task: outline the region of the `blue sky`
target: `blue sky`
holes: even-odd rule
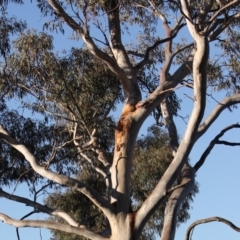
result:
[[[184,239],[187,228],[193,221],[207,217],[218,216],[228,219],[238,226],[240,226],[240,192],[239,194],[240,178],[239,170],[240,168],[240,160],[239,147],[231,147],[220,145],[215,147],[207,159],[204,165],[197,174],[196,180],[199,184],[199,193],[195,198],[190,212],[191,217],[187,223],[181,225],[177,230],[176,239]],[[195,163],[199,158],[209,143],[222,128],[234,123],[240,122],[240,112],[238,108],[233,114],[226,110],[224,112],[210,129],[199,141],[195,146],[190,155],[191,163]],[[240,233],[235,232],[227,226],[221,223],[210,223],[195,227],[192,240],[197,240],[203,239],[212,240],[228,240],[226,239],[236,240],[240,240]],[[27,4],[19,10],[19,6],[15,7],[12,5],[11,10],[17,17],[28,20],[28,25],[32,28],[37,28],[41,26],[43,20],[37,9],[34,9],[31,4]],[[19,218],[31,211],[31,208],[13,202],[11,203],[1,198],[0,201],[0,212],[5,213],[14,218]],[[20,235],[23,240],[33,239],[46,240],[50,238],[49,231],[41,230],[41,238],[39,229],[19,229]],[[57,49],[67,48],[68,49],[74,45],[81,46],[81,42],[69,40],[69,36],[72,30],[67,30],[65,35],[61,35],[55,40],[55,45]],[[192,102],[184,94],[187,90],[182,88],[176,91],[178,95],[184,102],[180,115],[187,116],[191,108]],[[15,229],[0,222],[0,233],[4,240],[12,240],[17,239]],[[222,139],[240,142],[240,129],[231,131]],[[186,125],[179,117],[176,121],[180,137],[183,135]],[[217,103],[209,97],[205,117],[206,117]],[[25,188],[21,187],[16,190],[15,194],[24,195],[28,194]],[[219,94],[216,99],[221,100],[225,95]],[[141,131],[143,134],[149,121],[144,126]],[[215,49],[213,47],[210,54],[214,54]],[[38,215],[33,215],[37,219]],[[43,216],[39,214],[39,219]]]

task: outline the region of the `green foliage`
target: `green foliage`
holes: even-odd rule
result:
[[[9,17],[2,4],[5,4],[3,3],[1,4],[0,5],[2,6],[0,9],[0,34],[1,38],[0,43],[0,56],[2,57],[6,57],[6,55],[10,53],[11,45],[11,43],[10,38],[13,36],[11,35],[17,34],[21,32],[25,29],[26,29],[26,22],[22,21],[20,21],[14,17]]]
[[[18,39],[14,41],[15,50],[7,59],[7,63],[2,73],[1,83],[3,91],[7,93],[9,98],[16,97],[20,98],[25,107],[32,111],[45,115],[46,119],[55,120],[62,126],[64,125],[71,129],[71,123],[77,119],[79,123],[78,128],[78,134],[84,136],[83,141],[93,129],[97,127],[100,134],[104,136],[107,133],[111,135],[113,131],[109,129],[108,125],[113,125],[113,121],[109,114],[119,102],[123,100],[121,89],[118,80],[100,60],[94,58],[89,52],[84,49],[72,49],[63,56],[59,56],[53,53],[53,48],[52,37],[44,33],[38,34],[32,30],[22,34]],[[112,137],[108,138],[103,137],[104,145],[111,147]],[[87,122],[88,128],[85,127]]]
[[[21,116],[17,111],[10,111],[6,108],[0,115],[1,120],[0,123],[4,125],[9,134],[19,141],[25,144],[28,148],[36,157],[40,165],[45,166],[48,159],[49,161],[53,153],[53,145],[60,145],[69,139],[69,134],[61,127],[57,127],[53,125],[46,125],[44,121],[35,120]],[[40,176],[34,172],[29,164],[19,152],[10,147],[7,143],[1,142],[0,145],[1,152],[0,153],[1,164],[0,181],[1,186],[5,185],[9,186],[24,182],[30,185],[44,182],[41,176]],[[50,161],[54,162],[50,168],[54,168],[58,173],[67,175],[76,174],[76,167],[74,167],[69,163],[74,163],[76,155],[71,149],[60,149],[55,151],[54,158]],[[67,169],[64,166],[64,164],[69,165]]]

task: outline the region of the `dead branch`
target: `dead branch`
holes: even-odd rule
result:
[[[221,113],[222,111],[231,106],[235,104],[240,103],[240,93],[224,98],[212,111],[209,116],[205,119],[201,125],[199,126],[197,135],[196,136],[196,140],[202,136],[208,129],[212,124],[218,117]]]
[[[240,146],[240,143],[234,142],[224,141],[222,140],[220,141],[221,140],[217,141],[217,144],[222,144],[230,146]]]
[[[240,124],[237,123],[229,126],[225,128],[212,140],[204,152],[199,160],[195,165],[194,168],[196,172],[199,170],[204,163],[207,157],[208,156],[215,145],[216,144],[223,144],[231,146],[239,146],[240,144],[240,143],[231,143],[224,141],[220,141],[219,138],[223,136],[226,132],[234,128],[240,128]]]
[[[23,216],[20,220],[22,220],[36,213],[37,213],[39,212],[35,210],[33,211],[32,211],[29,213]],[[19,240],[20,240],[19,229],[20,228],[16,227],[16,231],[18,239]]]
[[[215,216],[217,217],[212,217],[199,220],[198,220],[191,224],[187,230],[185,240],[190,240],[190,236],[191,232],[197,225],[201,224],[210,223],[208,222],[213,222],[215,221],[224,223],[230,227],[234,230],[238,232],[240,232],[240,228],[236,226],[231,222],[226,219],[219,217]]]

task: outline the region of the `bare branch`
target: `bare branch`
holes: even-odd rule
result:
[[[92,160],[85,154],[81,151],[78,153],[86,160],[90,163],[93,169],[104,177],[105,180],[107,178],[107,174],[100,168],[96,166]]]
[[[76,22],[66,13],[57,0],[48,0],[49,5],[51,5],[51,6],[54,10],[56,14],[62,18],[62,20],[66,22],[71,28],[75,30],[75,31],[80,33],[80,35],[84,34],[84,32],[83,28],[81,28],[79,24]]]
[[[60,149],[73,142],[77,140],[79,140],[83,137],[81,136],[79,137],[77,137],[65,142],[60,146],[57,147],[57,149]]]
[[[240,128],[240,124],[237,123],[229,126],[225,128],[211,141],[209,145],[204,152],[199,160],[195,165],[194,168],[196,172],[199,170],[199,169],[204,163],[207,157],[208,156],[215,145],[216,144],[223,144],[231,146],[239,146],[240,144],[240,143],[231,143],[224,141],[220,141],[219,138],[220,138],[228,131],[234,128]]]
[[[194,43],[189,43],[191,44],[188,44],[178,49],[174,52],[172,53],[172,57],[173,57],[180,53],[180,52],[185,50],[191,47],[193,47]]]
[[[185,164],[185,165],[182,172],[182,179],[181,183],[174,188],[170,189],[172,193],[169,199],[165,208],[164,219],[163,229],[161,235],[161,240],[165,240],[174,239],[177,221],[177,216],[179,208],[182,203],[186,198],[189,193],[193,190],[194,186],[194,181],[195,173],[194,169],[187,164]]]
[[[41,175],[42,176],[59,184],[67,186],[72,188],[82,193],[86,196],[97,206],[102,210],[105,215],[109,218],[112,214],[113,209],[112,208],[108,201],[102,197],[99,193],[86,184],[82,182],[72,178],[62,175],[57,174],[40,166],[37,161],[35,157],[32,154],[27,148],[26,146],[9,136],[9,135],[6,131],[1,125],[0,127],[0,138],[10,144],[11,146],[24,155],[25,159],[29,162],[34,171]]]
[[[58,2],[57,0],[48,0],[49,5],[51,6],[61,19],[69,25],[73,30],[77,32],[86,44],[90,52],[95,56],[103,60],[108,66],[116,75],[121,81],[125,90],[129,90],[128,80],[126,75],[121,68],[120,68],[115,60],[107,54],[98,48],[91,37],[90,36],[86,28],[85,31],[76,21],[67,14]]]
[[[230,146],[240,146],[240,143],[225,141],[222,140],[220,141],[221,140],[217,141],[217,144],[222,144]]]
[[[133,55],[139,57],[143,57],[146,56],[142,53],[140,53],[136,51],[130,50],[126,50],[127,54]]]
[[[42,228],[56,230],[74,234],[81,235],[87,238],[89,238],[95,240],[106,240],[109,238],[105,238],[96,233],[93,232],[85,228],[77,227],[64,224],[55,223],[46,221],[36,220],[19,220],[13,219],[6,215],[2,213],[0,213],[0,219],[5,223],[19,228],[20,227],[25,227]]]
[[[167,98],[169,96],[167,95],[160,105],[163,117],[163,121],[167,128],[169,133],[170,145],[172,151],[174,157],[178,147],[178,140],[177,131],[172,115],[169,110],[169,106]],[[165,82],[170,80],[168,76],[169,70],[171,66],[172,60],[172,40],[171,40],[166,43],[164,51],[165,55],[165,61],[160,74],[160,81],[162,85]],[[169,38],[172,34],[172,30],[169,26],[167,20],[164,15],[160,13],[157,9],[157,8],[156,4],[154,0],[148,0],[157,12],[159,17],[162,19],[164,28],[166,33],[166,36]]]
[[[153,110],[155,108],[164,100],[169,91],[175,90],[176,86],[180,83],[181,83],[184,78],[189,74],[191,73],[193,58],[193,57],[195,53],[195,49],[192,49],[192,50],[186,62],[183,63],[175,72],[171,77],[170,80],[165,82],[156,88],[153,93],[150,94],[146,100],[142,101],[141,105],[137,110],[138,112],[135,111],[135,118],[137,119],[141,118],[141,121],[144,121],[149,115]]]
[[[34,208],[36,210],[53,216],[57,216],[62,218],[67,221],[70,225],[77,227],[79,224],[69,215],[65,212],[61,210],[53,209],[50,208],[34,201],[32,201],[26,198],[11,194],[8,193],[0,189],[0,196],[3,197],[4,197],[13,201],[21,203],[26,204],[26,206],[30,206]]]
[[[177,35],[177,34],[184,25],[185,27],[185,24],[181,24],[181,22],[183,19],[183,17],[180,17],[180,19],[177,23],[175,27],[172,29],[170,29],[168,20],[167,19],[163,13],[158,10],[157,3],[154,1],[156,0],[148,0],[148,1],[154,10],[153,11],[154,14],[161,19],[166,32],[167,38],[164,38],[166,39],[156,41],[152,46],[147,48],[144,57],[144,59],[135,66],[138,69],[142,68],[149,60],[149,55],[151,51],[155,49],[161,44],[165,42],[167,42],[166,47],[168,48],[170,47],[171,48],[172,43],[172,39],[174,39]],[[169,55],[169,60],[172,60],[171,55],[170,57]],[[170,64],[165,64],[165,66],[168,65]]]
[[[113,0],[108,2],[110,8],[107,12],[109,29],[111,46],[110,46],[115,58],[117,65],[122,71],[122,76],[118,76],[123,86],[126,96],[126,103],[129,103],[131,105],[136,104],[141,98],[141,93],[137,81],[135,69],[134,69],[127,53],[122,43],[121,34],[121,25],[119,15],[120,1],[116,0]]]
[[[83,158],[89,162],[94,170],[99,173],[104,177],[106,185],[106,194],[108,199],[111,186],[111,176],[109,172],[110,164],[107,160],[104,153],[99,147],[98,140],[96,136],[95,135],[96,130],[95,128],[90,136],[90,138],[91,138],[89,142],[84,145],[84,147],[91,146],[92,146],[92,148],[98,155],[98,160],[102,162],[107,169],[107,173],[100,168],[95,165],[91,158],[89,158],[85,153],[84,155],[83,151],[79,145],[75,140],[74,143],[78,150],[78,152]],[[75,138],[76,135],[77,125],[76,123],[75,126],[73,137]]]
[[[225,22],[223,23],[215,30],[214,30],[218,25],[219,21],[220,21],[221,24],[221,20],[215,21],[217,22],[209,29],[208,33],[209,37],[208,36],[209,41],[211,41],[216,40],[219,35],[236,19],[239,19],[240,15],[240,12],[239,12],[235,14],[232,14],[234,15],[228,17],[227,21],[223,20]]]
[[[229,97],[224,98],[213,110],[210,114],[200,126],[198,129],[197,135],[196,136],[196,140],[202,136],[208,129],[212,124],[218,117],[221,113],[222,111],[231,106],[235,104],[240,103],[240,93],[233,95]]]
[[[191,232],[197,225],[201,224],[210,223],[208,222],[213,222],[215,221],[224,223],[230,227],[234,230],[238,232],[240,232],[240,228],[236,226],[231,222],[226,219],[219,217],[215,216],[217,217],[212,217],[199,220],[198,220],[191,224],[187,230],[187,231],[186,235],[185,240],[190,240],[190,236]]]
[[[38,190],[35,192],[36,195],[40,193],[42,191],[49,186],[53,185],[52,184],[52,182],[49,183],[43,186]]]
[[[192,21],[192,17],[189,10],[188,3],[186,0],[180,0],[181,6],[179,6],[179,8],[181,12],[184,16],[186,19],[187,24],[189,31],[193,38],[195,38],[194,36],[196,32],[194,25]]]
[[[178,31],[175,31],[171,36],[171,37],[163,39],[158,40],[151,46],[147,48],[144,55],[144,59],[135,66],[136,69],[141,69],[149,60],[149,58],[150,52],[157,48],[159,45],[169,41],[173,39],[177,36],[178,32]],[[185,24],[181,24],[179,27],[179,31],[183,26],[185,26]]]
[[[36,213],[37,213],[39,212],[35,210],[33,211],[32,211],[29,213],[23,216],[20,220],[22,220]],[[16,226],[16,231],[18,239],[19,240],[20,240],[19,232],[19,228],[17,227]]]
[[[209,20],[209,22],[213,22],[222,12],[228,8],[229,8],[235,4],[240,3],[240,1],[238,0],[232,0],[234,1],[229,1],[228,3],[223,6],[221,6],[221,8],[213,14],[213,15]]]
[[[182,141],[174,158],[172,162],[169,166],[151,194],[142,205],[138,211],[136,217],[136,225],[139,225],[140,229],[150,216],[153,211],[158,207],[161,202],[163,198],[163,193],[167,191],[168,188],[170,188],[176,179],[185,163],[187,162],[187,158],[192,148],[197,130],[204,114],[206,99],[206,80],[207,64],[209,52],[209,44],[205,36],[200,35],[196,32],[194,27],[192,23],[187,20],[189,30],[191,33],[196,43],[196,51],[194,55],[193,64],[194,92],[195,100],[193,110],[186,130]],[[185,0],[181,0],[181,3],[184,7],[185,15],[190,15],[188,11],[187,4]],[[171,85],[171,81],[165,81],[161,86]]]

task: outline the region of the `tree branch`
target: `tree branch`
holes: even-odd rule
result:
[[[228,17],[227,21],[226,21],[219,26],[215,31],[213,30],[215,26],[216,28],[217,26],[217,24],[210,29],[207,34],[211,36],[207,37],[209,38],[209,41],[217,40],[215,39],[231,24],[234,20],[239,18],[240,17],[240,13],[239,12],[233,15]]]
[[[103,176],[106,184],[106,188],[110,191],[111,181],[109,171],[107,173],[97,166],[94,163],[91,158],[89,158],[85,153],[84,155],[83,151],[75,139],[74,144],[77,148],[78,152],[83,158],[89,162],[94,170]],[[107,170],[109,170],[110,166],[110,163],[104,157],[103,151],[100,150],[100,148],[98,148],[98,140],[96,136],[95,135],[96,130],[95,128],[90,136],[91,139],[90,140],[88,143],[84,144],[83,148],[88,147],[89,145],[89,147],[93,146],[92,148],[98,155],[98,159],[103,163],[106,168],[107,166]],[[73,137],[76,138],[77,124],[76,122],[74,130]]]
[[[57,0],[48,0],[49,5],[52,7],[57,14],[64,22],[68,24],[68,26],[72,28],[75,32],[77,32],[86,44],[89,50],[94,56],[99,58],[103,60],[108,66],[112,72],[116,74],[116,75],[121,81],[123,85],[124,89],[128,90],[129,86],[127,85],[129,85],[127,77],[123,70],[120,68],[115,60],[107,54],[98,48],[91,37],[90,36],[86,28],[85,31],[77,22],[66,13]]]
[[[163,229],[161,235],[161,240],[174,240],[176,227],[177,223],[177,216],[179,208],[182,203],[193,189],[194,187],[194,183],[195,173],[194,169],[187,164],[186,163],[182,171],[182,180],[180,184],[176,186],[176,187],[173,191],[169,199],[165,208],[164,219]]]
[[[135,69],[134,69],[127,53],[122,43],[121,34],[121,25],[120,21],[119,14],[120,1],[116,0],[112,0],[108,2],[110,7],[110,8],[107,12],[110,37],[111,46],[112,52],[118,65],[123,71],[125,75],[125,80],[124,80],[120,77],[126,96],[127,103],[131,105],[135,104],[139,101],[141,100],[141,93],[138,86]]]
[[[39,211],[53,216],[57,216],[62,218],[67,221],[70,225],[77,227],[78,227],[79,224],[69,215],[65,212],[61,210],[53,209],[52,209],[47,206],[45,206],[34,201],[32,201],[26,198],[11,194],[8,193],[0,189],[0,196],[3,197],[4,197],[13,201],[21,203],[26,204],[26,206],[30,206]]]
[[[195,141],[203,135],[208,129],[212,124],[218,117],[221,113],[222,111],[231,106],[235,104],[240,103],[240,93],[233,95],[229,97],[224,98],[213,110],[210,114],[200,126],[199,126]]]
[[[157,48],[159,45],[172,40],[173,39],[177,36],[179,30],[184,26],[185,26],[185,24],[181,24],[178,29],[178,31],[174,31],[174,33],[170,36],[172,37],[166,37],[168,38],[158,40],[151,46],[147,48],[144,55],[144,59],[138,63],[135,67],[137,69],[141,69],[149,60],[149,58],[150,52]]]
[[[187,158],[193,146],[196,133],[203,116],[205,108],[206,96],[206,81],[207,65],[209,53],[209,44],[207,40],[206,36],[198,34],[195,29],[191,22],[187,19],[189,29],[196,43],[196,51],[194,55],[193,64],[194,93],[194,98],[195,100],[193,110],[186,130],[183,138],[176,154],[172,162],[150,195],[141,206],[136,215],[136,225],[141,229],[147,220],[153,212],[159,205],[164,197],[163,193],[167,191],[168,188],[170,188],[176,179],[185,163],[187,162]],[[185,15],[190,16],[186,5],[184,8]],[[187,4],[185,0],[181,0],[181,5]],[[166,81],[162,86],[166,84],[171,84],[171,81]]]
[[[178,49],[175,49],[177,50],[172,53],[172,57],[174,57],[182,51],[186,50],[186,49],[194,46],[194,43],[189,43],[191,44],[188,44]]]
[[[231,6],[240,2],[239,0],[233,0],[231,1],[230,1],[219,9],[219,10],[215,12],[211,18],[210,17],[209,22],[213,22],[222,12],[228,8],[232,7]]]
[[[240,143],[231,142],[227,141],[222,141],[224,140],[220,141],[221,140],[217,141],[217,144],[222,144],[230,146],[240,146]]]
[[[169,104],[167,98],[165,98],[162,102],[160,106],[161,106],[161,110],[163,117],[163,119],[164,123],[168,130],[169,137],[169,141],[170,147],[172,150],[173,155],[174,157],[176,153],[179,145],[178,141],[178,137],[177,130],[176,126],[171,113],[169,110]]]
[[[105,238],[96,233],[93,232],[85,228],[70,226],[70,225],[55,223],[46,221],[36,220],[19,220],[13,219],[6,215],[2,213],[0,213],[0,219],[6,224],[8,224],[14,226],[18,228],[20,227],[24,227],[43,228],[48,229],[61,231],[73,234],[81,235],[87,238],[95,240],[106,240],[109,238]]]
[[[32,211],[29,213],[23,216],[20,220],[22,220],[36,213],[37,213],[39,212],[35,210],[33,211]],[[20,240],[19,232],[19,228],[17,227],[16,226],[16,231],[18,239],[19,240]]]
[[[195,52],[195,49],[192,49],[192,50],[188,57],[187,61],[182,64],[174,73],[170,78],[170,81],[167,81],[162,84],[155,89],[153,93],[149,94],[148,98],[146,100],[142,101],[140,106],[135,112],[134,118],[140,123],[144,121],[154,109],[155,108],[164,100],[166,96],[169,92],[170,91],[174,90],[177,85],[182,82],[182,81],[187,75],[191,73],[192,69],[192,65]]]
[[[216,144],[223,144],[233,146],[239,146],[240,144],[240,143],[231,143],[224,141],[219,141],[219,137],[220,138],[228,131],[234,128],[240,128],[240,124],[237,123],[229,126],[225,128],[211,141],[209,145],[204,152],[199,160],[195,165],[194,168],[196,172],[199,170],[199,169],[204,163],[207,157],[208,156],[215,145]]]
[[[168,97],[168,93],[165,98],[161,103],[160,105],[163,117],[164,123],[168,129],[170,142],[170,146],[172,150],[174,157],[178,147],[178,140],[177,131],[172,115],[169,110]],[[165,82],[170,80],[168,76],[169,70],[171,66],[172,60],[172,40],[171,40],[166,43],[164,51],[165,55],[165,61],[160,74],[160,81],[162,85]],[[170,38],[172,34],[172,30],[169,26],[167,20],[164,15],[162,15],[159,11],[158,14],[160,18],[161,18],[163,22],[163,26],[165,30],[167,38]],[[149,0],[149,1],[154,8],[157,9],[157,8],[156,4],[154,0]]]
[[[186,20],[189,31],[193,38],[195,39],[195,32],[196,34],[195,28],[192,21],[192,17],[189,10],[188,2],[185,0],[180,0],[181,6],[179,6],[179,8],[181,12],[184,16]]]
[[[81,36],[83,36],[85,34],[86,30],[85,30],[72,18],[68,15],[62,7],[57,0],[47,0],[49,4],[53,9],[55,13],[75,31]]]
[[[240,232],[240,228],[236,226],[231,222],[223,218],[219,217],[215,216],[217,217],[212,217],[199,220],[198,220],[191,224],[187,230],[187,231],[186,235],[185,240],[190,240],[190,236],[191,232],[194,228],[195,227],[200,224],[203,224],[216,221],[224,223],[230,227],[234,230],[238,232]]]
[[[25,159],[29,162],[34,171],[41,175],[41,176],[51,180],[61,185],[64,185],[72,188],[82,193],[92,201],[95,205],[99,207],[108,218],[110,218],[113,212],[113,210],[111,206],[107,200],[103,198],[100,194],[93,189],[91,187],[84,183],[75,179],[62,175],[57,174],[40,166],[37,161],[36,158],[32,154],[27,148],[26,146],[9,136],[9,135],[4,128],[0,125],[0,138],[11,145],[11,146],[24,155]]]

